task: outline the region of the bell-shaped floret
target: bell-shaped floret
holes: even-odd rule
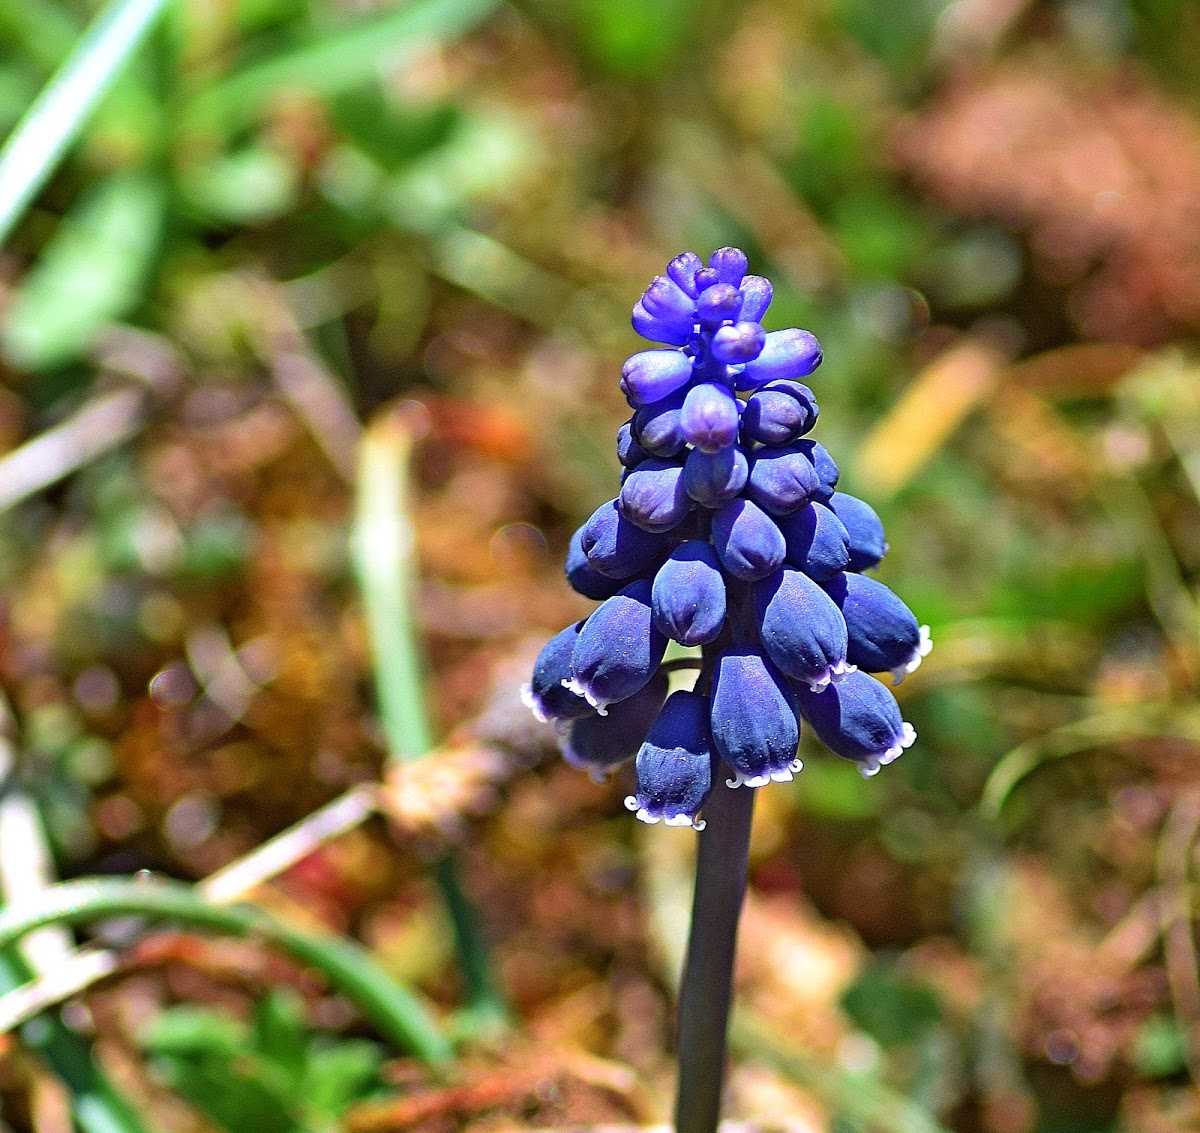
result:
[[[712,790],[716,759],[709,730],[709,702],[707,697],[681,689],[671,694],[636,757],[637,794],[626,799],[624,804],[642,821],[650,823],[664,822],[668,825],[687,825],[702,829],[699,813]]]
[[[726,594],[725,583],[715,551],[707,541],[696,539],[681,544],[658,570],[653,581],[651,604],[654,624],[660,632],[686,646],[698,646],[714,640],[721,631],[726,616]]]
[[[868,672],[891,672],[896,683],[916,669],[932,647],[928,626],[919,626],[915,617],[906,604],[885,585],[865,575],[845,573],[825,584],[825,588],[844,616],[848,635],[848,657],[852,664]]]
[[[742,449],[734,444],[713,453],[707,453],[695,447],[689,452],[684,465],[684,486],[690,497],[698,503],[710,508],[715,508],[738,495],[746,485],[749,473],[749,463]]]
[[[646,531],[656,533],[669,531],[676,527],[694,506],[694,502],[688,495],[683,484],[683,464],[677,461],[649,459],[627,473],[622,485],[619,503],[621,513],[627,520]]]
[[[623,366],[621,388],[630,404],[636,407],[654,404],[685,386],[692,376],[693,359],[679,350],[649,350],[633,354]]]
[[[564,682],[570,680],[572,655],[583,621],[567,627],[557,634],[543,647],[534,664],[531,681],[522,688],[521,695],[524,703],[539,721],[568,720],[595,714],[593,708],[584,698],[565,687]]]
[[[668,641],[653,625],[651,610],[651,582],[643,579],[631,583],[601,605],[585,622],[576,639],[571,662],[571,675],[564,687],[583,697],[603,716],[608,704],[626,699],[644,687],[659,668]]]
[[[680,421],[683,434],[689,443],[706,452],[716,452],[735,443],[738,435],[739,403],[731,391],[721,384],[710,382],[698,382],[689,389],[682,407]]]
[[[633,469],[650,455],[636,440],[633,434],[632,420],[622,425],[618,431],[616,448],[618,460],[625,469]]]
[[[635,757],[662,707],[668,692],[668,678],[660,670],[647,685],[632,696],[612,705],[603,717],[589,709],[587,715],[574,720],[559,742],[560,750],[567,763],[588,773],[593,780],[600,782],[619,765]]]
[[[735,646],[722,652],[715,667],[710,716],[710,725],[714,747],[734,772],[735,778],[729,781],[730,786],[759,787],[771,781],[788,782],[802,768],[797,753],[799,730],[795,700],[784,679],[759,648],[751,646]]]
[[[639,300],[633,309],[631,322],[634,330],[642,337],[651,341],[678,346],[687,345],[694,332],[694,325],[691,319],[664,320],[651,315]]]
[[[806,453],[796,445],[777,448],[762,447],[756,451],[751,461],[747,493],[760,507],[775,515],[786,516],[798,511],[820,494],[822,486],[818,474]]]
[[[888,548],[882,523],[878,515],[868,503],[845,493],[833,492],[826,506],[835,514],[845,527],[849,536],[849,558],[847,570],[858,572],[872,568],[882,560]]]
[[[694,252],[684,252],[674,258],[667,267],[667,274],[690,298],[694,299],[699,295],[699,290],[696,285],[696,273],[704,267],[703,262]]]
[[[634,414],[631,425],[633,436],[640,446],[653,456],[665,459],[678,455],[687,445],[681,422],[681,412],[685,395],[682,389],[657,402],[638,408]]]
[[[757,358],[747,364],[742,380],[746,388],[752,388],[776,380],[804,378],[811,374],[821,362],[822,352],[817,339],[809,332],[795,328],[767,333],[763,350]]]
[[[732,247],[723,247],[713,252],[709,260],[709,267],[716,272],[717,276],[721,283],[737,287],[742,281],[748,267],[748,259],[742,250]]]
[[[643,294],[640,301],[643,308],[651,317],[671,323],[691,322],[695,315],[695,301],[679,286],[667,276],[657,276]]]
[[[740,284],[738,290],[742,293],[743,301],[740,316],[743,320],[760,323],[767,310],[773,297],[773,287],[766,278],[754,275],[747,275]]]
[[[795,680],[803,682],[817,693],[842,678],[854,668],[847,660],[847,627],[837,606],[824,590],[799,570],[782,568],[758,584],[754,591],[755,608],[759,623],[760,639],[768,656],[783,673]]]
[[[877,773],[880,767],[892,762],[915,741],[916,734],[911,724],[903,721],[896,699],[882,683],[864,672],[858,671],[822,693],[814,694],[802,686],[794,688],[800,711],[820,740],[834,753],[858,764],[863,775],[869,777]]]
[[[573,534],[567,553],[564,570],[570,586],[579,594],[595,601],[602,601],[614,595],[625,585],[625,581],[610,578],[602,574],[591,564],[582,548],[582,540],[583,526]]]
[[[815,469],[819,482],[819,487],[814,497],[821,503],[827,503],[833,494],[839,479],[839,469],[827,449],[818,442],[811,440],[802,440],[793,445],[796,449],[805,454]]]
[[[735,322],[739,319],[743,300],[741,293],[734,287],[728,284],[719,282],[702,292],[697,300],[697,316],[702,327],[708,330],[712,330],[726,323]]]
[[[669,551],[668,541],[637,526],[620,512],[617,500],[612,500],[600,506],[581,529],[581,547],[593,567],[602,574],[614,579],[628,579],[646,574],[658,566]]]
[[[816,401],[808,387],[796,382],[772,382],[756,391],[747,401],[741,420],[742,439],[776,447],[789,444],[811,430],[815,424],[819,411]]]
[[[785,540],[776,523],[752,501],[740,497],[731,500],[714,512],[712,522],[712,542],[723,566],[730,575],[745,581],[754,581],[765,577],[777,569],[784,560],[786,552]]]
[[[812,502],[793,515],[777,521],[787,543],[787,561],[814,580],[820,582],[826,581],[845,570],[850,560],[850,538],[848,532],[836,515],[824,505]]]
[[[759,323],[742,320],[735,324],[719,327],[712,336],[711,351],[714,358],[724,364],[734,365],[746,363],[757,357],[762,350],[765,343],[765,332]]]

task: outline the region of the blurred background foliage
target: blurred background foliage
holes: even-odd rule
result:
[[[553,736],[525,719],[515,690],[546,635],[587,610],[559,573],[570,531],[612,492],[630,303],[676,251],[739,244],[777,287],[767,326],[808,326],[823,340],[818,437],[842,458],[843,483],[881,510],[893,549],[879,572],[933,628],[934,654],[898,691],[920,742],[871,783],[806,741],[799,781],[760,792],[742,951],[730,1112],[765,1128],[985,1133],[1166,1133],[1200,1126],[1200,981],[1193,938],[1194,840],[1200,821],[1200,368],[1200,15],[1187,0],[409,0],[175,0],[0,254],[0,676],[20,729],[13,779],[39,807],[59,876],[148,870],[199,880],[383,767],[384,736],[373,716],[369,649],[348,551],[359,424],[393,403],[419,435],[412,503],[421,575],[416,604],[440,749],[424,778],[395,787],[392,824],[370,823],[324,845],[254,896],[298,927],[348,933],[449,1013],[464,980],[426,862],[454,841],[516,1028],[505,1041],[469,1041],[447,1086],[382,1043],[342,996],[256,943],[155,932],[126,948],[119,973],[51,1015],[86,1045],[151,1127],[177,1130],[488,1129],[664,1121],[670,1090],[671,985],[681,943],[690,838],[634,825],[620,806],[626,784],[595,785],[556,762]],[[84,0],[0,2],[0,132],[12,128],[95,13]],[[0,1060],[2,1118],[14,1129],[69,1130],[72,1099],[25,1029]]]

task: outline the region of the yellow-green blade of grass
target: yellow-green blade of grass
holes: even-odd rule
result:
[[[59,228],[15,293],[0,324],[0,348],[11,365],[24,370],[48,370],[66,363],[83,354],[107,325],[131,311],[141,299],[150,267],[160,247],[166,203],[165,187],[153,173],[116,173],[97,183],[61,222]]]
[[[168,0],[114,0],[94,20],[76,48],[30,108],[0,151],[0,245],[4,242],[30,202],[45,183],[97,105],[145,37]]]

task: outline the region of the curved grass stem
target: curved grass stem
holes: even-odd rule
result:
[[[341,938],[306,934],[253,907],[220,907],[205,900],[188,885],[179,882],[94,879],[59,883],[0,911],[0,952],[31,932],[47,926],[84,924],[115,917],[134,916],[242,937],[255,936],[277,946],[320,971],[336,989],[354,1001],[386,1038],[435,1066],[445,1065],[452,1058],[452,1047],[420,998],[384,972],[361,946]]]

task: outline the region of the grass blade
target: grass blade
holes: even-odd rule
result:
[[[397,764],[422,758],[434,747],[424,699],[422,671],[412,613],[412,592],[416,578],[415,541],[410,517],[408,468],[415,437],[413,425],[401,411],[385,413],[367,429],[360,447],[353,552],[372,648],[378,709],[391,763]],[[474,1022],[486,1028],[503,1023],[508,1014],[492,978],[488,955],[476,915],[460,885],[456,860],[447,854],[437,861],[433,870],[454,926],[456,950]]]
[[[87,924],[114,917],[135,916],[241,937],[255,936],[279,947],[323,973],[333,987],[354,1001],[384,1037],[436,1067],[449,1063],[453,1050],[422,1000],[382,970],[361,945],[330,935],[309,935],[251,906],[221,907],[204,900],[191,886],[180,882],[86,879],[56,884],[14,906],[0,910],[0,950],[5,949],[30,932],[46,926]]]
[[[0,245],[4,242],[29,203],[47,180],[89,116],[146,35],[168,0],[116,0],[95,19],[72,55],[44,89],[0,151]]]
[[[498,0],[418,0],[384,16],[250,66],[196,95],[182,115],[187,129],[232,131],[250,123],[271,99],[282,91],[295,90],[326,96],[354,88],[379,76],[388,55],[414,42],[426,45],[446,43],[470,30],[498,7]]]

